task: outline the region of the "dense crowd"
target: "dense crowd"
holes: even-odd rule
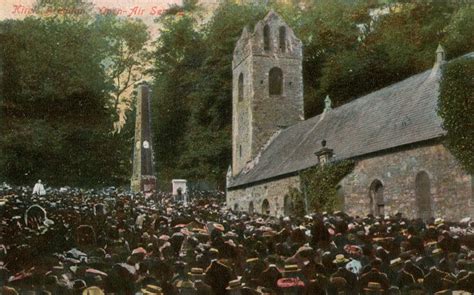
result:
[[[270,217],[231,211],[223,206],[221,195],[203,193],[185,204],[166,194],[146,196],[123,193],[113,189],[99,192],[67,189],[46,192],[43,196],[34,196],[29,188],[7,189],[0,190],[0,294],[261,294],[474,294],[474,225],[469,217],[457,222],[449,222],[438,218],[427,221],[406,219],[401,213],[394,216],[349,216],[342,212],[317,213],[301,217]]]

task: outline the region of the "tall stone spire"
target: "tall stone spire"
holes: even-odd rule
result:
[[[151,124],[150,96],[151,92],[148,85],[141,85],[138,90],[136,110],[135,136],[134,140],[135,144],[134,148],[133,171],[131,182],[131,190],[134,192],[150,192],[156,190],[156,179],[154,165],[153,152]]]

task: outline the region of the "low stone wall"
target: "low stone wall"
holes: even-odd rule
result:
[[[472,177],[463,171],[451,153],[442,144],[434,144],[429,146],[424,146],[369,158],[358,161],[353,172],[346,177],[341,183],[341,191],[345,198],[345,211],[352,215],[365,215],[371,212],[370,193],[371,184],[376,180],[383,184],[384,214],[393,214],[400,212],[411,218],[420,217],[420,211],[417,205],[416,175],[424,170],[429,177],[431,200],[431,212],[434,217],[443,217],[449,220],[457,221],[466,216],[474,217],[474,201],[472,183]]]
[[[262,213],[262,205],[265,199],[268,200],[269,204],[270,215],[277,216],[282,216],[284,212],[284,197],[288,192],[291,187],[299,189],[300,181],[298,176],[292,176],[287,178],[270,181],[246,188],[231,190],[227,192],[227,206],[230,208],[237,208],[237,210],[249,212],[249,208],[252,201],[253,203],[254,212],[258,213]]]

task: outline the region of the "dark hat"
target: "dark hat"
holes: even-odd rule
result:
[[[81,290],[86,288],[87,286],[85,281],[83,280],[78,279],[73,282],[73,288],[77,290]]]

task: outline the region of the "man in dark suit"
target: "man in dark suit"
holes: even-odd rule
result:
[[[234,277],[232,269],[217,260],[213,260],[210,265],[206,270],[205,275],[205,282],[208,283],[216,294],[225,294],[228,284]]]
[[[451,276],[447,273],[442,271],[435,267],[431,267],[427,275],[425,275],[423,282],[424,287],[428,290],[429,294],[433,294],[439,291],[443,290],[443,285],[442,280],[445,278]]]
[[[359,290],[361,294],[363,294],[363,290],[368,286],[369,282],[374,282],[379,283],[383,290],[386,291],[388,290],[390,286],[390,282],[388,279],[387,275],[381,272],[378,268],[374,267],[370,270],[370,271],[362,275],[359,281]]]
[[[336,259],[332,262],[336,264],[338,268],[335,273],[332,274],[331,279],[331,280],[338,277],[343,278],[347,282],[346,287],[346,294],[357,294],[358,287],[357,289],[358,282],[357,275],[353,273],[345,268],[346,264],[351,260],[349,260],[343,256],[345,255],[339,254],[341,255],[336,255]]]
[[[474,293],[474,272],[470,271],[467,275],[459,279],[457,284],[459,289],[469,292]]]

